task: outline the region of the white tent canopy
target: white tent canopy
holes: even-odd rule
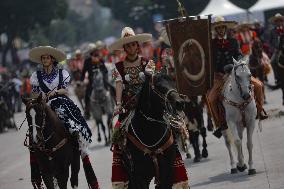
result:
[[[199,15],[206,15],[213,14],[213,16],[223,16],[237,14],[246,12],[245,11],[245,10],[238,7],[227,0],[211,0],[206,7]]]
[[[249,11],[253,12],[254,11],[263,11],[271,9],[281,8],[284,7],[284,0],[260,0],[250,8]]]

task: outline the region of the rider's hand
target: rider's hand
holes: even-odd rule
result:
[[[114,110],[114,114],[116,115],[121,113],[122,112],[122,108],[121,103],[119,103],[115,105]]]
[[[48,98],[52,97],[53,96],[57,95],[57,91],[53,90],[54,91],[49,91],[51,92],[47,93]]]

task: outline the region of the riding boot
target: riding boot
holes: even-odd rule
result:
[[[88,155],[87,155],[83,158],[82,162],[83,160],[83,166],[85,174],[88,184],[91,189],[99,189],[99,187],[96,175],[95,174],[92,166]]]
[[[263,108],[262,111],[258,111],[256,119],[264,120],[268,118],[268,116],[265,110]]]
[[[263,110],[264,97],[263,90],[263,86],[262,82],[257,79],[253,77],[252,76],[252,80],[251,80],[254,87],[254,96],[256,104],[257,111],[257,115],[256,119],[258,119],[263,120],[268,118],[268,117],[264,109]]]
[[[222,136],[222,131],[227,129],[228,127],[226,123],[222,123],[224,124],[220,124],[222,125],[216,129],[213,133],[213,135],[217,137],[217,138],[221,138]]]

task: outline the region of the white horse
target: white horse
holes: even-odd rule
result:
[[[253,147],[252,138],[255,126],[257,112],[256,107],[255,101],[253,97],[253,87],[251,83],[251,74],[250,70],[248,66],[248,57],[245,57],[237,62],[234,58],[234,65],[227,81],[224,86],[223,91],[223,104],[225,109],[226,115],[226,120],[228,125],[228,129],[222,132],[225,142],[227,148],[229,152],[231,167],[231,174],[237,173],[237,169],[241,172],[247,169],[244,159],[242,148],[242,144],[243,132],[246,127],[247,131],[247,146],[249,157],[248,163],[249,167],[248,175],[256,174],[256,170],[253,168],[252,151]],[[236,148],[237,152],[238,162],[236,163],[232,152],[232,148],[233,144]]]

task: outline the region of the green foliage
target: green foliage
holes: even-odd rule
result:
[[[140,1],[134,0],[124,0],[123,2],[116,0],[97,0],[101,5],[107,7],[111,9],[114,18],[115,18],[131,26],[137,26],[142,27],[145,29],[149,29],[149,26],[153,27],[153,15],[158,14],[163,15],[164,19],[174,18],[179,15],[178,11],[177,0],[138,0]],[[195,15],[202,11],[205,7],[210,0],[202,0],[204,1],[196,0],[183,0],[185,1],[180,0],[184,5],[189,15]]]
[[[0,5],[1,9],[0,14],[0,33],[5,33],[9,36],[13,38],[16,36],[26,39],[30,36],[28,35],[29,31],[37,26],[43,26],[48,25],[52,19],[59,18],[63,18],[65,15],[68,7],[66,1],[67,0],[28,0],[30,1],[22,0],[14,0],[8,1],[4,0],[0,1]]]

